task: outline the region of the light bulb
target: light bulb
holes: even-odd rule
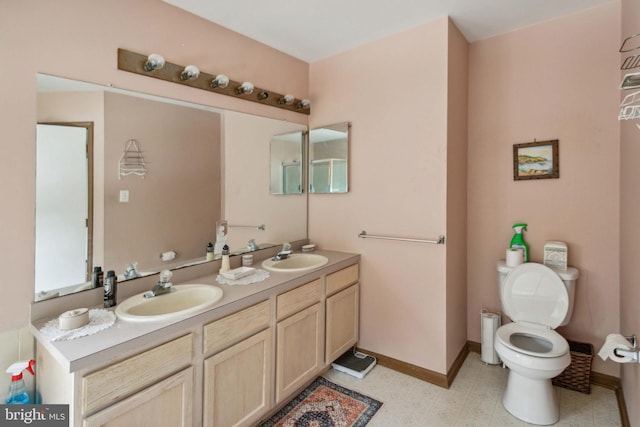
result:
[[[296,105],[296,109],[309,109],[311,101],[308,99],[303,99],[297,104]]]
[[[278,104],[283,105],[281,104],[290,105],[294,103],[295,98],[294,96],[290,94],[287,94],[278,100]]]
[[[226,75],[220,74],[215,77],[211,82],[210,86],[213,88],[218,88],[216,87],[225,88],[227,87],[229,83],[229,79]]]
[[[253,84],[249,82],[243,82],[235,91],[239,94],[250,94],[253,92],[254,88]]]
[[[153,54],[149,55],[146,62],[145,61],[144,69],[145,71],[150,72],[156,70],[162,69],[163,68],[165,64],[165,60],[161,55],[157,54]]]
[[[181,81],[182,80],[192,80],[196,79],[199,75],[200,74],[200,70],[196,66],[192,65],[189,65],[185,67],[180,76]]]

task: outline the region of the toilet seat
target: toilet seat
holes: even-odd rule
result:
[[[545,358],[553,358],[563,356],[569,352],[569,346],[565,338],[552,329],[548,329],[535,325],[529,325],[517,322],[513,322],[500,327],[496,332],[496,339],[501,342],[504,346],[516,352],[536,357]]]

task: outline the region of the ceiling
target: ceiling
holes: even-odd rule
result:
[[[445,16],[450,16],[469,42],[485,39],[503,33],[606,3],[613,0],[381,0],[162,0],[168,3],[270,46],[306,62],[311,63],[364,44]]]

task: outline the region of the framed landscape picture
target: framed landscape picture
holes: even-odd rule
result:
[[[514,180],[544,179],[553,178],[559,178],[559,167],[558,140],[551,140],[547,141],[534,142],[519,144],[514,144],[513,148],[514,174]]]

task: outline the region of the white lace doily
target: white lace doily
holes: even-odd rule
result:
[[[228,285],[247,285],[259,282],[264,280],[268,278],[270,274],[266,271],[261,269],[256,269],[254,273],[248,276],[243,277],[239,279],[234,280],[226,278],[219,274],[216,279],[218,283]]]
[[[59,329],[59,319],[55,318],[46,323],[40,330],[41,335],[50,341],[57,341],[70,340],[94,334],[110,327],[115,323],[116,317],[113,312],[103,309],[91,309],[89,312],[89,323],[79,328],[68,330]]]

